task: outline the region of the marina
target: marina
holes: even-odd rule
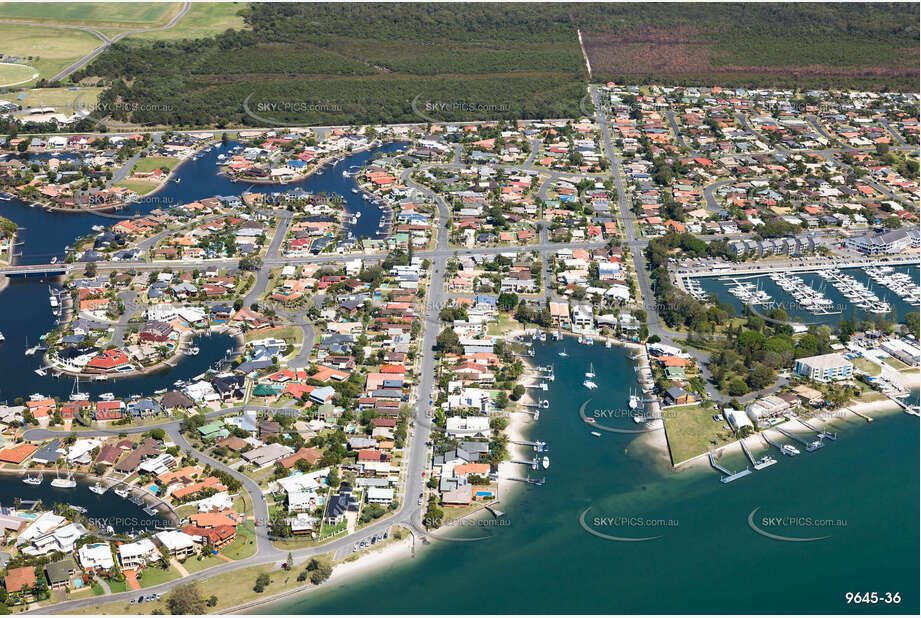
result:
[[[919,310],[914,301],[917,297],[911,284],[900,285],[919,278],[919,270],[917,265],[896,264],[891,266],[826,269],[792,269],[782,271],[729,275],[717,272],[681,276],[681,284],[687,292],[699,300],[705,301],[712,296],[721,302],[732,304],[741,313],[747,306],[756,312],[766,314],[776,308],[783,309],[792,323],[837,325],[843,318],[852,319],[855,315],[903,320],[906,313]],[[758,292],[766,304],[750,302]],[[896,291],[888,289],[880,275],[895,287]],[[876,281],[866,272],[867,268],[881,281]]]

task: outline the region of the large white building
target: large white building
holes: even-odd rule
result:
[[[847,248],[855,250],[868,255],[892,254],[899,253],[915,244],[912,236],[907,229],[897,229],[877,234],[868,234],[847,239],[845,244]]]
[[[853,365],[841,355],[836,353],[822,355],[798,359],[795,363],[795,370],[796,374],[818,382],[827,382],[850,378],[853,374]]]

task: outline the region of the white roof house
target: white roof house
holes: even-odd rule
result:
[[[199,501],[198,506],[199,512],[208,512],[218,510],[233,509],[233,499],[229,496],[228,492],[224,491],[215,494]]]
[[[193,537],[179,530],[160,531],[154,535],[154,539],[168,551],[172,555],[188,553],[194,551],[195,547],[195,541]]]
[[[298,474],[281,478],[276,481],[277,485],[284,491],[289,494],[300,491],[310,491],[315,490],[321,487],[320,479],[325,478],[329,473],[329,467],[308,473]]]
[[[136,542],[124,544],[118,547],[119,559],[123,569],[134,569],[147,564],[148,560],[154,561],[160,558],[160,555],[154,544],[150,539],[145,538]]]
[[[469,417],[450,417],[446,419],[446,432],[450,435],[460,435],[464,436],[480,434],[488,434],[490,430],[488,416],[471,416]]]
[[[105,543],[96,543],[82,546],[77,552],[80,564],[84,569],[89,570],[96,569],[107,570],[113,567],[115,563],[109,544]]]
[[[367,490],[367,499],[368,503],[381,504],[389,504],[393,503],[394,491],[392,488],[372,487]]]
[[[140,471],[156,475],[160,475],[168,472],[170,467],[175,463],[175,458],[171,455],[167,453],[163,453],[154,458],[146,460],[140,463],[139,468]]]
[[[311,511],[322,505],[322,501],[317,493],[312,490],[296,490],[287,493],[288,507],[289,511]]]
[[[82,524],[76,523],[70,523],[33,539],[31,544],[21,549],[22,554],[33,556],[39,556],[54,552],[69,553],[74,551],[76,543],[82,536],[86,535],[88,531]]]

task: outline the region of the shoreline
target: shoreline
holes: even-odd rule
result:
[[[289,590],[280,592],[268,597],[260,598],[214,612],[216,614],[239,614],[247,610],[281,601],[285,599],[309,593],[314,590],[322,590],[331,584],[340,583],[352,579],[357,576],[369,573],[403,560],[414,557],[413,542],[413,537],[411,533],[402,539],[384,547],[367,553],[354,560],[343,559],[336,562],[333,567],[333,571],[329,579],[317,585],[308,582]],[[311,558],[307,558],[300,566],[302,568]]]
[[[834,420],[856,421],[858,426],[868,422],[865,417],[868,412],[891,414],[902,411],[898,405],[890,400],[884,400],[851,404],[826,412],[820,412],[810,417],[802,417],[809,423],[823,428]],[[750,450],[754,447],[760,450],[766,448],[768,453],[773,449],[766,446],[760,434],[774,426],[764,429],[743,439],[737,439],[712,451],[714,457],[717,461],[730,449],[736,448],[740,454],[742,440]],[[683,461],[671,468],[676,471],[698,468],[709,468],[708,451]],[[787,424],[793,421],[787,421],[783,423],[779,423],[775,426],[794,427]]]
[[[56,364],[52,364],[48,357],[47,350],[42,359],[50,365],[49,369],[57,369],[61,371],[60,375],[52,377],[59,380],[62,376],[85,378],[91,383],[115,381],[124,378],[132,378],[141,377],[162,371],[175,369],[186,356],[186,351],[182,348],[182,344],[199,336],[226,335],[237,341],[237,350],[241,350],[245,345],[244,337],[242,333],[235,335],[230,334],[224,330],[216,331],[209,327],[208,331],[192,331],[181,336],[177,341],[176,353],[154,365],[129,372],[111,373],[89,373],[69,371]],[[106,380],[97,380],[96,376],[106,376]]]

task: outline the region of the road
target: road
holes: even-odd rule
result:
[[[87,64],[108,48],[112,44],[127,36],[140,33],[167,30],[175,26],[185,15],[191,7],[191,2],[186,1],[178,14],[164,26],[138,29],[129,29],[122,32],[110,39],[100,32],[90,28],[78,26],[55,26],[59,27],[67,27],[87,31],[97,36],[103,41],[103,45],[97,48],[84,57],[65,68],[48,81],[61,81]],[[35,22],[21,22],[37,26],[46,26],[48,25]]]

